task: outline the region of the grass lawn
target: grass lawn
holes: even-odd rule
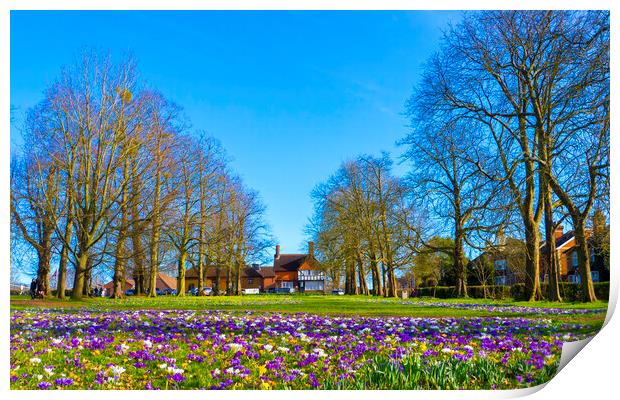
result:
[[[421,318],[446,317],[489,317],[494,316],[536,318],[544,317],[557,322],[586,323],[592,326],[592,330],[598,330],[605,319],[605,312],[580,314],[568,313],[569,310],[606,310],[607,302],[600,301],[593,303],[516,302],[508,300],[458,299],[412,298],[407,300],[361,296],[309,295],[308,294],[278,295],[261,294],[242,296],[209,296],[205,297],[189,296],[182,297],[170,296],[161,296],[154,298],[139,296],[131,296],[124,299],[94,298],[85,298],[81,301],[61,300],[54,298],[33,301],[27,296],[11,296],[11,310],[37,308],[84,308],[106,310],[136,310],[140,309],[244,311],[316,314],[320,315],[417,317]],[[568,310],[566,314],[548,314],[547,308]],[[494,305],[503,306],[492,309],[473,307],[477,306]],[[520,307],[527,309],[544,309],[523,313]],[[471,305],[472,307],[456,307],[462,305]]]

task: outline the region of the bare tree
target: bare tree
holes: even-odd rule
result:
[[[425,109],[417,107],[424,101],[416,102],[414,94],[409,111],[414,128],[412,133],[401,143],[408,145],[409,149],[405,157],[411,161],[413,168],[408,180],[412,188],[412,192],[421,206],[427,208],[432,214],[441,230],[451,227],[455,245],[442,251],[452,251],[456,281],[457,297],[467,297],[467,273],[464,247],[466,243],[473,243],[476,233],[496,231],[498,220],[487,215],[499,208],[496,204],[503,186],[481,174],[479,163],[489,158],[477,140],[477,126],[470,122],[466,124],[453,121],[442,121],[441,116],[429,115]],[[475,153],[476,163],[470,160]]]

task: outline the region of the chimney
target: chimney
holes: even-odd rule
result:
[[[560,225],[556,228],[555,233],[555,237],[556,241],[560,239],[559,238],[563,236],[563,227],[564,226]]]
[[[313,241],[309,241],[308,244],[308,253],[313,259],[314,257],[314,243]]]
[[[274,258],[275,260],[279,259],[280,255],[280,245],[278,245],[280,244],[276,245],[276,252]]]

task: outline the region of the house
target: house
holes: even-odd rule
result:
[[[325,292],[325,273],[320,269],[320,265],[314,257],[314,243],[310,242],[308,247],[310,251],[306,254],[280,254],[280,245],[276,246],[273,266],[262,266],[255,264],[245,266],[241,272],[241,289],[258,289],[263,292],[271,289],[288,288],[301,292]],[[205,286],[214,288],[218,280],[216,268],[212,266],[204,269],[203,282]],[[198,286],[198,271],[196,267],[186,270],[185,279],[186,288],[191,289]],[[226,273],[225,268],[221,267],[219,273],[219,282],[217,286],[220,292],[226,292]]]
[[[496,249],[485,252],[471,262],[489,262],[493,264],[494,279],[496,285],[510,285],[517,283],[524,282],[524,243],[518,240],[509,238],[506,242],[498,245]],[[560,282],[580,283],[581,279],[579,275],[577,252],[574,231],[564,232],[563,226],[558,226],[555,231],[555,248],[560,270]],[[591,246],[590,250],[591,262],[591,275],[594,282],[609,280],[609,271],[604,268],[601,257],[596,257]],[[540,247],[540,264],[541,282],[549,282],[548,267],[545,256],[549,250],[547,245],[544,241]]]
[[[130,278],[126,278],[124,284],[123,288],[124,292],[131,289],[134,289],[135,285],[135,284],[134,280]],[[113,280],[103,285],[103,287],[106,291],[106,293],[111,295],[113,293],[114,287],[114,282]]]
[[[525,275],[525,245],[523,241],[510,237],[504,240],[503,237],[495,247],[483,253],[470,262],[475,263],[479,265],[472,269],[476,270],[479,279],[484,278],[486,279],[489,275],[493,275],[494,285],[511,285],[515,283],[524,281]]]
[[[157,276],[156,283],[156,288],[161,290],[170,289],[177,290],[177,280],[176,278],[160,272]],[[135,285],[134,279],[129,278],[125,278],[124,291],[134,289]],[[114,282],[113,280],[102,286],[106,289],[106,293],[112,295],[114,288]],[[147,284],[151,282],[149,281]],[[148,287],[147,290],[148,293]]]
[[[256,263],[251,265],[246,265],[241,271],[241,289],[258,289],[264,291],[271,287],[274,287],[275,275],[271,266],[261,266]],[[203,275],[203,285],[206,287],[215,288],[217,279],[217,269],[213,267],[204,268]],[[185,287],[189,290],[198,287],[198,268],[189,268],[185,273]],[[221,292],[226,292],[226,270],[221,267],[218,288]]]
[[[177,290],[177,278],[168,275],[163,273],[158,273],[156,281],[156,288],[161,290],[172,289]]]
[[[256,263],[243,268],[241,272],[241,289],[254,288],[264,291],[271,287],[274,287],[275,275],[272,266],[260,266]],[[203,286],[208,287],[215,288],[217,279],[217,269],[213,267],[204,268],[203,275]],[[198,269],[194,267],[187,270],[185,276],[185,285],[188,290],[198,287]],[[226,272],[224,267],[220,268],[219,285],[217,285],[220,292],[226,292]]]
[[[275,288],[291,288],[300,292],[324,292],[326,276],[324,271],[320,270],[320,265],[314,256],[314,242],[308,242],[308,254],[285,254],[280,252],[280,245],[276,245],[276,251],[274,257]]]
[[[555,231],[556,245],[556,254],[559,261],[560,269],[560,281],[575,283],[581,283],[581,277],[579,271],[579,263],[574,231],[563,232],[563,227],[559,226]],[[596,253],[591,243],[589,243],[590,263],[592,282],[609,281],[609,271],[604,267],[602,257],[596,257]],[[542,278],[546,283],[548,280],[548,267],[543,256],[548,250],[544,242],[541,248],[541,272]],[[586,231],[586,235],[590,235],[591,231]]]

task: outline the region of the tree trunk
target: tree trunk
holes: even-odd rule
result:
[[[91,295],[90,294],[92,283],[92,257],[89,256],[87,260],[87,264],[86,269],[84,272],[84,276],[83,295],[87,296]]]
[[[549,280],[548,285],[548,297],[550,301],[562,301],[559,284],[560,277],[559,264],[556,249],[555,230],[551,206],[551,192],[547,189],[547,193],[544,198],[545,239],[547,247],[547,251],[544,255],[548,271]]]
[[[364,295],[369,295],[369,291],[368,286],[366,280],[366,274],[362,258],[361,253],[358,252],[357,257],[358,273],[358,277],[360,284],[360,293]]]
[[[116,253],[116,257],[114,269],[114,275],[113,280],[114,286],[112,296],[112,298],[123,298],[124,296],[126,257],[125,246],[124,229],[120,230],[118,239]]]
[[[153,207],[151,219],[152,220],[151,229],[151,239],[149,248],[150,262],[150,288],[156,288],[159,262],[158,257],[158,248],[160,237],[160,225],[159,227],[160,209],[161,181],[161,167],[159,161],[156,167],[155,185],[153,197]],[[149,294],[150,297],[157,297],[156,290],[151,290]],[[160,158],[159,149],[159,142],[158,140],[157,155]]]
[[[577,250],[579,266],[578,267],[581,278],[581,286],[582,284],[581,296],[583,302],[593,302],[597,300],[594,290],[593,283],[591,277],[589,250],[587,240],[586,230],[584,225],[585,221],[579,216],[573,217],[573,223],[575,231],[575,241]]]
[[[180,253],[178,261],[178,267],[177,290],[177,296],[181,297],[185,295],[185,265],[187,256],[187,252],[183,249]]]
[[[199,240],[200,240],[198,248],[198,263],[197,267],[198,271],[197,270],[198,280],[198,295],[201,296],[203,295],[202,289],[204,286],[204,260],[205,258],[203,252],[204,252],[203,237],[203,229],[202,223],[199,232]]]
[[[389,297],[397,297],[396,288],[396,280],[393,266],[391,262],[388,266],[388,270],[389,288]]]
[[[371,249],[370,256],[370,262],[372,274],[373,292],[374,296],[383,296],[383,291],[381,279],[381,273],[379,268],[379,264],[376,257],[376,253]]]
[[[382,281],[383,283],[383,295],[384,297],[388,297],[388,283],[386,277],[386,270],[385,266],[383,262],[381,262]]]
[[[238,259],[237,259],[235,267],[235,283],[234,294],[236,295],[240,295],[241,288],[242,268],[242,263],[243,262]]]
[[[221,270],[219,262],[218,262],[215,268],[216,268],[215,273],[215,282],[212,289],[214,294],[218,296],[221,294],[219,289],[220,285],[221,275]]]
[[[82,251],[78,256],[77,264],[76,266],[73,287],[71,299],[76,300],[81,300],[83,297],[83,292],[85,277],[85,272],[88,266],[88,253]]]
[[[51,252],[51,248],[44,245],[38,252],[38,261],[37,278],[43,286],[43,291],[45,296],[49,296],[51,294],[50,281],[50,270]]]
[[[532,220],[530,221],[525,221],[526,254],[525,267],[526,275],[525,279],[528,301],[534,301],[542,299],[540,288],[539,266],[540,242],[540,233],[537,224]]]
[[[72,227],[72,222],[70,218],[67,218],[67,222],[65,228],[64,238],[61,250],[58,273],[57,290],[57,296],[60,300],[65,298],[66,282],[68,258],[69,256],[68,251],[68,244],[70,243]]]
[[[457,223],[455,231],[455,243],[453,256],[455,265],[456,284],[457,292],[457,297],[468,297],[467,288],[467,277],[465,268],[464,263],[464,257],[463,242],[462,231],[459,223],[458,225]]]
[[[345,293],[348,294],[354,295],[358,294],[358,288],[356,280],[355,271],[355,261],[353,257],[349,254],[346,259],[345,262],[346,273],[345,278]]]

